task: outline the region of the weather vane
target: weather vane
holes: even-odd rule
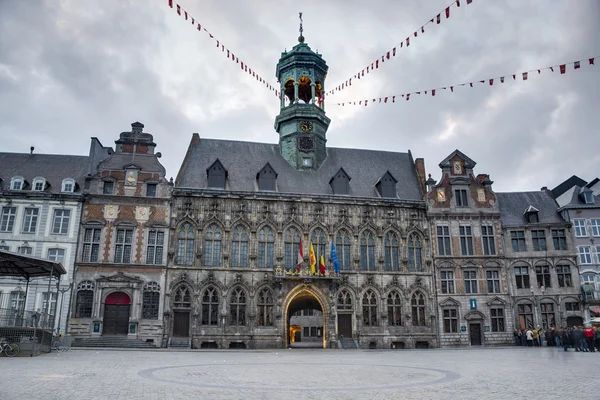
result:
[[[299,15],[300,23],[300,27],[299,29],[300,35],[298,39],[300,43],[304,42],[303,31],[303,27],[302,12],[300,12]]]

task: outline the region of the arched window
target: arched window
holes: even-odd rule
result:
[[[342,229],[336,233],[336,253],[338,260],[341,269],[345,270],[349,270],[351,265],[351,241],[350,236],[345,229]]]
[[[408,239],[408,258],[409,270],[412,272],[422,272],[422,248],[420,239],[416,233],[412,233]]]
[[[289,268],[297,265],[299,247],[300,239],[300,235],[297,229],[293,227],[291,227],[286,230],[284,237],[285,257],[285,267]]]
[[[194,259],[194,255],[195,235],[193,227],[190,223],[186,223],[180,227],[178,234],[178,242],[177,265],[193,265]]]
[[[342,290],[338,293],[337,300],[337,310],[340,311],[351,311],[353,308],[352,301],[352,297],[350,293],[346,290]]]
[[[230,300],[230,325],[242,326],[246,324],[246,292],[241,288],[239,287],[234,289],[231,295]]]
[[[412,322],[413,326],[426,326],[425,311],[425,300],[424,295],[420,292],[415,292],[412,296],[411,300],[412,314]]]
[[[77,287],[76,305],[76,309],[75,318],[91,318],[92,316],[93,301],[94,291],[94,282],[87,280],[79,283]]]
[[[272,268],[274,265],[274,255],[275,235],[273,230],[269,227],[265,226],[259,231],[258,236],[258,264],[259,268]]]
[[[22,177],[19,176],[11,178],[10,186],[10,190],[22,190],[24,185],[24,180]]]
[[[37,177],[39,178],[34,178],[31,190],[36,191],[44,191],[46,186],[46,182],[45,178]]]
[[[219,296],[216,288],[212,287],[205,288],[202,298],[202,312],[201,325],[218,325],[219,313]]]
[[[160,285],[156,282],[149,282],[145,284],[143,292],[142,319],[158,319],[159,312],[160,292]]]
[[[399,271],[399,242],[396,233],[390,231],[386,234],[384,243],[385,247],[385,267],[386,271]]]
[[[206,229],[205,236],[204,258],[206,266],[219,266],[221,258],[221,244],[222,234],[220,228],[216,224],[212,224]]]
[[[269,289],[265,288],[260,291],[258,297],[258,326],[273,326],[273,308],[274,304],[273,295]]]
[[[363,322],[365,326],[377,326],[377,299],[375,293],[371,290],[367,290],[363,296],[362,302],[363,318]]]
[[[360,247],[361,265],[361,270],[374,271],[375,269],[375,238],[373,234],[370,230],[367,230],[362,233],[360,241],[361,241]]]
[[[69,178],[65,178],[67,179],[63,179],[62,184],[61,191],[64,192],[69,193],[74,192],[75,187],[75,183],[73,179]]]
[[[174,308],[191,308],[191,294],[190,289],[186,286],[180,286],[175,292],[174,301],[174,305],[173,303]]]
[[[393,290],[388,295],[387,300],[388,322],[389,326],[402,326],[401,309],[401,299],[399,291]]]
[[[231,255],[232,259],[232,267],[248,267],[248,234],[246,229],[243,226],[239,225],[234,228],[233,232],[232,243],[232,251]]]
[[[327,260],[327,241],[328,243],[327,237],[324,231],[319,228],[313,230],[311,236],[311,240],[315,252],[317,268],[319,264],[322,255]]]

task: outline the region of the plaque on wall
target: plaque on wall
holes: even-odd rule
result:
[[[479,189],[477,190],[478,200],[480,202],[485,202],[486,198],[484,189]]]

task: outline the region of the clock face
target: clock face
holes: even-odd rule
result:
[[[300,123],[300,129],[304,132],[310,132],[313,130],[313,126],[311,122],[307,121],[303,121],[301,122]]]
[[[314,149],[314,138],[311,136],[300,136],[298,140],[298,146],[300,150],[309,151],[315,150]]]

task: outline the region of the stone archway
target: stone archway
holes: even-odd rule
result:
[[[313,285],[309,284],[300,284],[290,290],[283,301],[284,309],[284,339],[286,348],[290,343],[290,324],[291,316],[297,311],[308,308],[313,308],[321,311],[323,320],[322,327],[322,347],[327,349],[327,336],[328,332],[327,325],[329,318],[329,303],[326,296],[320,289]]]

